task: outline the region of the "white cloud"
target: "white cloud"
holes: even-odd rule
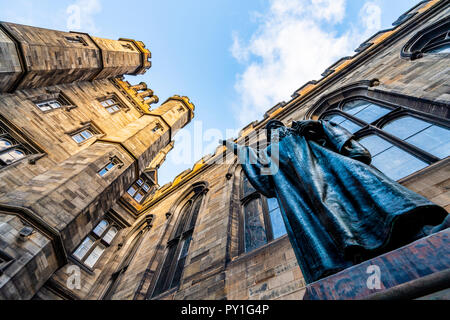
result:
[[[245,70],[237,76],[235,87],[239,97],[235,107],[240,125],[244,125],[250,122],[261,118],[266,110],[283,100],[288,101],[293,92],[307,81],[320,78],[321,73],[329,66],[344,56],[352,54],[353,50],[364,40],[368,31],[355,28],[339,35],[335,32],[329,32],[330,28],[342,22],[345,16],[345,0],[272,0],[270,8],[267,13],[259,15],[259,25],[256,31],[247,42],[239,38],[236,32],[232,34],[233,43],[230,50],[234,58],[245,65]],[[366,16],[360,16],[365,30],[377,27],[378,19],[381,14],[381,10],[377,10],[372,2],[363,7]]]
[[[360,15],[363,25],[367,30],[374,31],[380,30],[381,26],[381,15],[382,11],[380,7],[376,4],[373,2],[366,2],[360,11]]]
[[[68,29],[71,31],[81,31],[95,34],[99,32],[98,28],[96,27],[94,15],[100,13],[102,9],[101,2],[100,0],[77,0],[66,8],[67,20],[66,24]]]

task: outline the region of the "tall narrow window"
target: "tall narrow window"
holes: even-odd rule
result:
[[[167,252],[157,281],[153,292],[153,296],[156,296],[166,291],[179,285],[189,251],[190,243],[191,245],[193,231],[197,220],[205,189],[203,185],[200,185],[194,188],[195,195],[186,202],[182,208],[176,225],[168,242],[166,252]]]
[[[110,172],[121,163],[120,162],[117,158],[112,158],[110,162],[104,167],[100,170],[98,172],[99,175],[103,177],[105,176]]]
[[[87,267],[93,269],[94,267],[108,247],[109,247],[116,236],[118,232],[118,226],[111,221],[105,219],[98,223],[97,225],[92,231],[82,242],[73,253],[73,257]]]
[[[372,165],[394,180],[399,180],[440,160],[450,156],[450,124],[448,120],[442,119],[435,119],[426,115],[420,115],[414,111],[404,107],[385,106],[378,102],[358,98],[344,102],[322,114],[321,118],[338,124],[353,134],[358,141],[370,151],[372,158]]]
[[[267,198],[258,193],[246,177],[244,172],[242,172],[241,193],[241,200],[243,215],[243,226],[241,234],[242,242],[241,247],[241,252],[250,252],[286,234],[286,230],[277,199],[273,198]]]

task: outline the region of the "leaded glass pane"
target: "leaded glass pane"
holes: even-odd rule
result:
[[[450,44],[448,43],[433,49],[428,52],[430,53],[450,53]]]
[[[272,230],[274,239],[276,239],[286,234],[287,233],[285,225],[279,208],[277,208],[269,213],[272,225]]]
[[[168,276],[169,274],[171,264],[172,265],[175,255],[177,247],[176,245],[173,245],[168,248],[168,252],[167,254],[157,282],[153,295],[154,296],[159,294],[167,289],[168,284],[166,285]]]
[[[403,140],[408,138],[417,133],[433,125],[432,124],[411,116],[403,116],[405,117],[398,118],[390,122],[383,126],[383,130]]]
[[[117,235],[118,231],[115,227],[111,227],[108,231],[103,238],[103,239],[107,244],[111,244],[111,243],[115,237]]]
[[[96,235],[100,237],[105,231],[109,225],[109,224],[106,220],[102,220],[94,229],[93,231]]]
[[[177,264],[172,282],[170,286],[170,288],[172,288],[178,285],[180,281],[181,277],[183,271],[190,245],[192,237],[190,234],[184,241],[183,245]]]
[[[84,262],[86,266],[90,267],[88,268],[93,268],[96,263],[99,259],[105,250],[107,248],[102,244],[100,244],[95,247],[95,248]]]
[[[136,195],[137,189],[133,186],[131,186],[128,190],[127,192],[133,197],[134,197],[135,193]]]
[[[432,154],[441,159],[443,159],[450,156],[450,130],[444,128],[439,126],[434,125],[421,132],[405,140],[406,141]]]
[[[137,202],[141,202],[144,197],[144,195],[139,192],[137,193],[136,194],[134,198]]]
[[[379,137],[373,138],[375,136],[370,136],[360,140],[360,143],[370,151],[372,155],[372,165],[394,180],[398,180],[407,176],[429,165],[405,151],[391,144],[385,140]]]
[[[0,150],[3,150],[9,148],[9,147],[13,145],[12,144],[11,142],[5,139],[0,139]]]
[[[450,130],[419,119],[411,116],[406,116],[394,120],[385,125],[382,129],[413,145],[441,159],[445,158],[450,155]]]
[[[111,162],[112,163],[110,163],[106,166],[106,170],[109,171],[114,168],[115,164]]]
[[[87,237],[76,250],[73,254],[77,259],[82,260],[86,254],[91,248],[94,242],[93,238]]]
[[[267,201],[269,212],[270,212],[279,208],[279,206],[277,198],[268,198]]]
[[[5,152],[1,154],[0,155],[0,159],[6,163],[6,164],[10,164],[19,160],[25,157],[25,155],[22,151],[16,150],[12,150],[10,151]]]
[[[254,187],[251,184],[246,176],[244,174],[242,181],[242,190],[243,194],[242,196],[244,197],[256,191]]]
[[[80,143],[84,141],[85,139],[79,134],[75,134],[77,135],[72,136],[73,140],[78,143]]]
[[[359,140],[359,141],[370,153],[372,157],[373,157],[391,147],[392,147],[392,144],[384,139],[376,135],[369,135]]]
[[[86,139],[88,139],[92,137],[92,133],[88,130],[85,130],[81,132],[81,136]]]
[[[245,221],[245,251],[249,252],[267,243],[267,238],[266,234],[262,207],[261,203],[261,199],[254,199],[246,204],[244,207]]]
[[[355,100],[355,101],[347,103],[343,108],[344,111],[351,114],[367,123],[371,123],[387,114],[392,111],[387,108],[371,103],[367,102],[363,100]]]

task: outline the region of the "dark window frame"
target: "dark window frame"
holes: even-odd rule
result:
[[[98,169],[97,173],[100,177],[104,178],[110,175],[111,172],[115,170],[113,169],[119,168],[119,169],[123,167],[123,162],[116,157],[117,156],[112,156],[111,158],[110,156],[109,162],[105,165],[99,170]],[[112,166],[113,167],[109,168],[111,164]],[[103,175],[102,172],[105,171],[105,172]]]
[[[108,95],[98,98],[97,99],[98,102],[103,109],[104,109],[111,115],[115,114],[121,111],[127,112],[131,109],[123,102],[123,100],[119,98],[117,94],[113,93],[109,93]],[[112,100],[116,103],[108,106],[104,106],[102,103],[108,100]],[[111,108],[115,106],[117,106],[119,110],[115,110],[114,112],[109,112],[108,108]]]
[[[365,96],[359,95],[355,95],[342,100],[337,104],[328,107],[325,111],[320,114],[319,119],[335,114],[342,116],[361,126],[361,129],[354,133],[355,141],[370,135],[376,135],[386,140],[395,146],[423,161],[430,165],[443,160],[387,132],[383,130],[383,127],[390,122],[405,116],[410,116],[445,128],[450,130],[450,121],[446,119],[430,114],[415,110],[386,101]],[[367,123],[356,117],[343,111],[343,105],[353,100],[363,100],[390,109],[391,111],[378,119],[371,123]]]
[[[406,59],[415,60],[424,57],[424,55],[450,55],[450,53],[434,53],[430,51],[439,47],[446,44],[450,44],[450,17],[446,17],[427,27],[421,30],[414,35],[404,46],[401,51],[401,57]],[[443,34],[446,34],[447,36],[444,41],[439,42],[432,44],[429,43]]]
[[[15,150],[19,151],[25,155],[23,157],[15,161],[9,163],[5,161],[0,159],[0,170],[14,164],[22,161],[31,155],[36,154],[41,152],[33,147],[28,143],[12,128],[5,122],[0,118],[0,139],[8,141],[11,145],[0,150],[0,155],[8,153]]]
[[[245,242],[245,220],[246,216],[245,209],[246,205],[255,200],[259,199],[261,202],[262,212],[259,213],[263,215],[265,233],[266,233],[267,244],[268,244],[280,238],[274,238],[274,235],[271,217],[270,216],[271,211],[269,209],[267,198],[251,186],[253,191],[245,195],[244,188],[244,182],[246,178],[250,186],[251,184],[247,177],[245,177],[245,173],[241,170],[240,180],[239,195],[240,199],[239,224],[239,236],[238,251],[238,255],[246,254],[254,251],[258,249],[258,248],[248,251],[246,251]],[[278,205],[279,210],[281,210],[279,204]]]
[[[153,182],[147,177],[145,175],[141,175],[138,180],[135,181],[127,190],[127,194],[135,201],[140,204],[142,204],[155,190],[155,186]],[[143,197],[139,202],[135,197],[138,193],[143,194]],[[135,189],[135,193],[133,195],[129,193],[129,192],[131,188]],[[146,191],[144,187],[146,185],[150,188]],[[140,180],[144,181],[143,182],[140,186],[138,182]]]

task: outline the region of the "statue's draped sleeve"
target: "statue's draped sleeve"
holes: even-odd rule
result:
[[[362,162],[368,165],[371,163],[371,156],[369,151],[357,141],[353,139],[353,135],[342,127],[332,122],[324,121],[320,120],[322,125],[324,134],[327,140],[337,152],[341,154]]]
[[[261,155],[264,160],[264,168],[273,165],[273,164],[269,162],[273,160],[267,156],[267,149],[262,152],[258,157],[256,152],[252,147],[242,146],[235,144],[235,151],[237,151],[237,155],[240,163],[248,179],[255,189],[261,192],[265,197],[272,198],[276,196],[271,175],[262,174],[263,166],[261,163]]]

